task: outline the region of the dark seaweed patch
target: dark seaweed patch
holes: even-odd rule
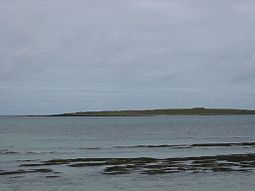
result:
[[[12,171],[8,171],[0,172],[0,175],[15,175],[20,174],[35,173],[50,173],[54,171],[51,169],[30,169],[26,170],[22,169],[20,170]]]
[[[96,166],[104,166],[108,164],[105,162],[96,162],[94,163],[76,163],[68,165],[68,166],[73,167],[81,167]]]
[[[44,176],[47,178],[57,178],[61,176],[59,176]]]
[[[103,174],[113,175],[122,174],[126,174],[130,173],[130,168],[126,166],[114,166],[110,167],[106,167],[103,172]]]
[[[132,173],[132,172],[144,174],[163,174],[167,173],[188,172],[194,173],[209,172],[225,172],[236,171],[245,172],[250,171],[255,169],[255,154],[234,154],[230,155],[203,156],[195,157],[182,157],[159,159],[146,157],[130,158],[86,158],[64,159],[55,159],[47,161],[42,162],[37,164],[33,163],[29,164],[22,164],[21,166],[31,167],[33,166],[62,165],[66,165],[70,167],[75,167],[77,168],[82,167],[86,168],[87,167],[101,166],[104,167],[103,174],[112,174],[110,175]]]

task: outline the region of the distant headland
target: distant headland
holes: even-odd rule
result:
[[[172,109],[161,109],[141,110],[125,110],[105,111],[86,111],[70,113],[66,113],[54,115],[50,115],[53,116],[144,116],[165,115],[240,115],[251,114],[255,114],[255,110],[239,109],[222,109],[214,108],[194,107],[196,108],[192,108]]]

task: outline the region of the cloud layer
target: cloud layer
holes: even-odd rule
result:
[[[91,1],[85,0],[44,0],[0,1],[0,106],[0,114],[32,114],[53,113],[83,110],[162,108],[203,106],[208,107],[224,107],[255,108],[255,18],[255,0],[249,0],[177,0],[95,0]]]

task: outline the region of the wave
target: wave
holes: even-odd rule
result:
[[[219,143],[215,142],[216,143],[204,143],[184,144],[168,144],[148,145],[143,144],[139,145],[123,145],[108,147],[82,147],[78,148],[78,150],[82,150],[93,151],[93,150],[98,151],[106,149],[136,149],[141,148],[148,149],[159,148],[180,149],[204,148],[219,147],[234,147],[234,146],[246,148],[255,147],[255,142],[223,142]],[[76,151],[26,151],[28,152],[20,151],[16,151],[5,149],[1,150],[0,151],[0,155],[11,155],[15,154],[26,155],[35,155],[54,154],[74,154],[78,152]]]
[[[76,152],[67,152],[51,151],[29,151],[25,152],[21,151],[22,152],[9,150],[5,149],[7,150],[0,150],[0,155],[6,155],[17,154],[24,155],[22,154],[29,155],[34,155],[49,154],[73,154]]]
[[[101,147],[83,147],[79,148],[79,150],[99,150],[103,148]]]
[[[58,151],[37,151],[39,152],[35,151],[27,151],[29,152],[25,152],[25,154],[29,155],[33,155],[48,154],[73,154],[76,152],[72,152],[60,151],[62,152]]]
[[[122,146],[113,146],[116,148],[126,149],[133,148],[172,148],[176,149],[180,148],[180,149],[184,148],[188,148],[205,147],[230,147],[234,146],[253,147],[255,146],[255,142],[227,142],[225,143],[205,143],[187,144],[169,144],[151,145],[140,145]]]
[[[0,150],[0,155],[14,154],[18,154],[20,152],[14,151],[10,151],[12,150],[3,149],[5,150]]]

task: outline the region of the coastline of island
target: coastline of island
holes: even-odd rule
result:
[[[122,117],[129,116],[148,116],[169,115],[253,115],[255,114],[255,110],[243,109],[229,109],[209,108],[198,107],[194,108],[185,108],[179,109],[181,108],[173,109],[157,109],[137,110],[122,110],[102,111],[84,111],[69,113],[64,113],[60,114],[50,115],[48,116],[85,116],[83,117],[90,116],[100,116],[104,117],[111,116],[124,116]]]

